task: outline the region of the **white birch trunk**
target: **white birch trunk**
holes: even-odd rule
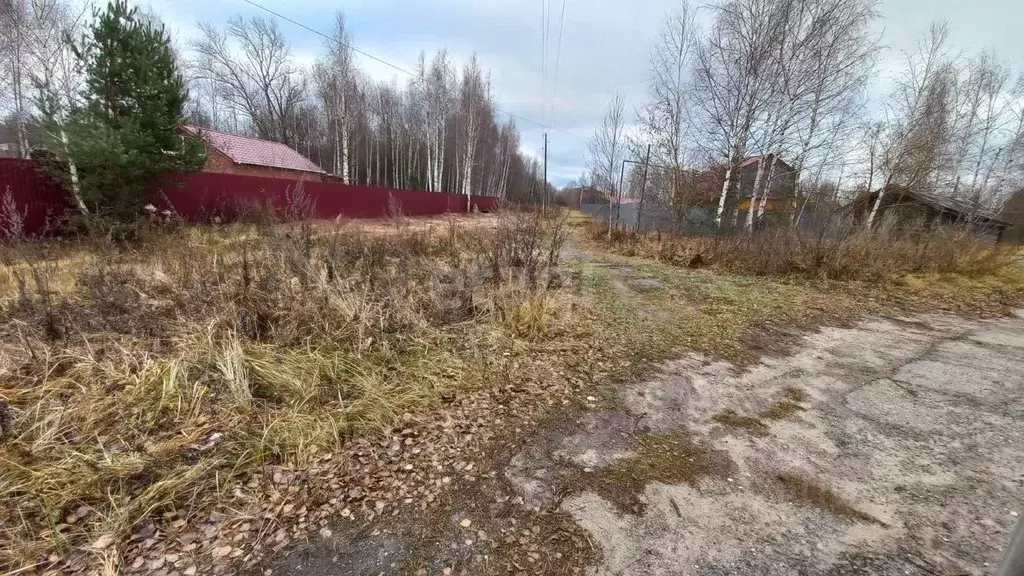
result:
[[[879,210],[883,197],[888,186],[888,181],[879,191],[879,193],[874,203],[871,211],[867,219],[866,224],[866,228],[871,228]]]
[[[751,197],[748,204],[747,217],[745,226],[748,233],[753,233],[753,226],[755,211],[755,204],[757,200],[764,174],[765,167],[764,156],[761,156],[758,161],[758,167],[752,189],[751,193]]]
[[[767,181],[765,185],[765,192],[762,194],[757,213],[757,218],[760,219],[763,215],[765,211],[768,195],[771,189],[772,184],[774,180],[774,176],[778,157],[776,153],[773,158],[768,174]]]
[[[715,221],[717,228],[721,228],[722,221],[726,205],[729,188],[734,176],[733,171],[734,166],[739,165],[740,151],[740,146],[737,139],[730,150],[727,168],[717,209]]]
[[[475,153],[475,134],[470,134],[467,144],[467,149],[464,161],[464,169],[462,187],[463,192],[466,196],[467,206],[467,212],[469,212],[471,207],[471,188],[473,169],[473,160]]]
[[[333,164],[332,168],[334,173],[337,175],[341,175],[344,182],[345,176],[342,170],[341,155],[341,144],[340,131],[337,120],[336,118],[334,122],[334,147]]]
[[[341,157],[341,171],[344,184],[350,184],[351,180],[349,162],[349,153],[348,130],[347,114],[344,110],[340,129]]]
[[[84,214],[90,214],[81,194],[78,175],[76,164],[74,160],[68,153],[69,142],[65,130],[62,125],[60,128],[60,135],[62,143],[65,149],[65,154],[68,163],[72,189],[73,194],[77,205],[80,211]]]

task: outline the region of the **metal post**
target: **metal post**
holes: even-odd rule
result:
[[[626,162],[623,160],[620,171],[620,178],[617,190],[616,191],[615,207],[616,211],[615,216],[615,224],[617,227],[620,214],[619,209],[621,202],[621,195],[622,183],[624,175],[624,170]],[[612,223],[612,207],[609,203],[609,217],[608,238],[611,239]],[[612,202],[610,198],[608,202]]]
[[[638,206],[637,209],[635,232],[639,232],[641,228],[642,214],[645,198],[645,191],[651,152],[651,145],[649,144],[647,148],[647,152],[645,158],[643,174]]]
[[[547,170],[548,148],[548,135],[545,131],[544,136],[544,183],[542,193],[542,204],[546,209],[547,199],[546,195],[547,191],[548,179]]]

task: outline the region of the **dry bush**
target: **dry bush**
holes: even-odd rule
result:
[[[991,246],[978,240],[969,226],[937,227],[887,218],[871,229],[851,219],[836,217],[810,230],[799,230],[789,227],[776,227],[753,232],[691,237],[667,234],[640,234],[619,230],[608,240],[603,226],[591,225],[591,239],[605,243],[626,255],[641,255],[682,266],[698,267],[712,265],[736,273],[756,275],[800,275],[842,280],[883,281],[914,273],[946,273],[974,276],[993,274],[1014,262],[1017,250],[1013,247]]]
[[[367,235],[347,225],[315,235],[307,224],[271,227],[239,224],[218,228],[183,228],[134,246],[83,242],[51,252],[27,249],[20,261],[5,251],[4,274],[9,280],[0,317],[4,333],[0,369],[0,493],[0,567],[51,564],[71,550],[105,536],[119,539],[145,518],[165,510],[199,511],[228,486],[270,462],[303,465],[353,436],[389,431],[405,413],[428,408],[458,383],[468,360],[487,352],[478,348],[495,336],[541,338],[552,301],[547,291],[564,233],[564,221],[524,212],[503,215],[497,229],[469,231],[451,225],[439,235],[403,230],[391,234]]]
[[[532,287],[537,285],[541,272],[556,268],[561,250],[568,236],[568,211],[561,211],[547,215],[539,211],[505,211],[499,215],[496,238],[489,255],[489,261],[493,279],[502,279],[503,269],[526,279],[527,283]]]

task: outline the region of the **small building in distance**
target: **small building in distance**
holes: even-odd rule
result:
[[[23,157],[19,149],[20,147],[18,143],[14,128],[8,124],[0,124],[0,158],[18,158]]]
[[[1024,188],[1016,190],[1003,204],[998,218],[1010,226],[1003,235],[1003,240],[1019,243],[1024,243]]]
[[[292,179],[302,181],[322,181],[328,179],[325,171],[290,147],[281,143],[204,128],[192,126],[183,126],[183,131],[188,135],[200,137],[206,145],[208,156],[203,172]]]
[[[555,201],[560,205],[573,208],[579,208],[584,205],[605,204],[609,203],[607,195],[604,192],[593,186],[569,186],[558,191],[555,196]]]
[[[1003,217],[986,208],[977,206],[966,200],[936,194],[893,187],[882,196],[882,200],[875,218],[894,218],[901,222],[908,223],[918,222],[926,226],[968,226],[976,237],[981,241],[994,244],[1000,242],[1010,225]],[[845,208],[861,219],[867,218],[874,206],[881,191],[877,190],[868,194],[864,193]]]
[[[760,208],[761,198],[764,198],[764,212],[762,219],[769,221],[776,219],[782,214],[790,215],[794,209],[796,190],[796,170],[780,158],[776,160],[773,154],[768,155],[747,157],[741,164],[741,173],[736,198],[727,198],[726,215],[733,214],[735,226],[745,226],[749,213],[751,200],[754,195],[754,187],[758,171],[763,165],[761,186],[754,205],[755,217]]]

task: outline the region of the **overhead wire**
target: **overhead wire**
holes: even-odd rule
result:
[[[312,33],[333,42],[338,41],[326,34],[264,6],[252,0],[242,0],[243,2]],[[340,42],[340,44],[358,54],[410,76],[417,81],[421,80],[419,75],[400,66],[359,49],[349,43]],[[523,121],[553,131],[569,136],[586,140],[587,138],[546,124],[518,114],[494,106],[494,110],[514,119]]]
[[[559,72],[560,56],[560,52],[562,41],[565,11],[566,0],[562,0],[562,5],[560,17],[554,72],[554,78],[553,78],[548,120],[549,121],[555,105],[555,99],[557,92],[557,85]]]
[[[540,67],[541,83],[540,95],[541,113],[543,118],[545,106],[544,106],[546,95],[546,65],[547,43],[547,20],[546,16],[547,12],[545,8],[545,0],[540,0],[541,8],[541,63]]]

